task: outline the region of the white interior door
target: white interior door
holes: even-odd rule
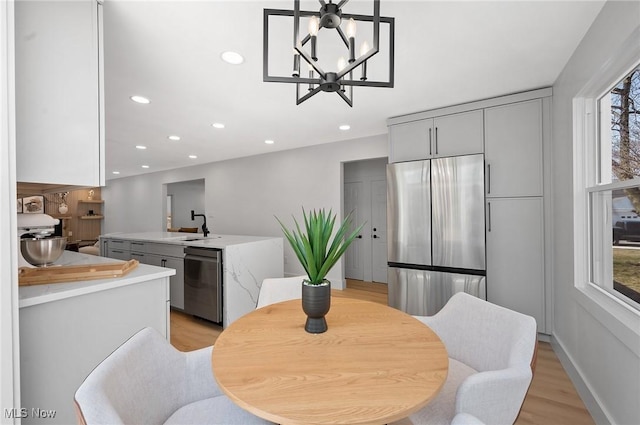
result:
[[[350,234],[356,226],[361,224],[364,220],[361,213],[362,208],[359,204],[362,197],[363,187],[363,182],[358,182],[344,183],[344,195],[345,215],[352,211],[352,226],[348,233]],[[364,280],[363,255],[362,242],[364,241],[361,234],[351,244],[345,253],[345,277],[351,279]]]

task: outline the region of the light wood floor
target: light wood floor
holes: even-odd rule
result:
[[[537,364],[533,380],[519,416],[515,425],[591,425],[595,424],[585,407],[551,347],[548,343],[540,342],[538,350]],[[206,321],[178,312],[171,311],[171,344],[182,351],[189,351],[208,346],[213,344],[222,330],[220,327]],[[387,287],[383,284],[347,280],[347,289],[339,292],[341,296],[358,298],[387,305]]]

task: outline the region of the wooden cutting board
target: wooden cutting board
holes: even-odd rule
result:
[[[35,268],[23,267],[19,268],[19,286],[23,286],[77,281],[123,277],[138,266],[139,261],[134,259],[123,263],[112,263],[94,264],[70,266],[62,266],[40,267]]]

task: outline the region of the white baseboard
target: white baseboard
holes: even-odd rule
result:
[[[601,425],[610,425],[613,423],[591,391],[588,385],[584,380],[580,371],[576,368],[570,355],[566,352],[562,343],[553,334],[550,339],[551,346],[574,386],[593,419],[596,424]]]

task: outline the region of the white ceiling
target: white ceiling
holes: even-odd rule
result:
[[[390,117],[552,85],[603,5],[605,1],[439,1],[381,1],[381,15],[395,17],[395,88],[354,88],[354,108],[349,107],[334,93],[320,93],[299,106],[295,106],[295,85],[262,82],[262,21],[264,8],[293,9],[293,1],[156,1],[107,0],[104,4],[104,35],[107,173],[109,179],[306,146],[386,133],[386,119]],[[235,50],[246,58],[242,65],[229,65],[219,58],[225,50]],[[137,104],[128,99],[133,95],[144,95],[152,101],[147,105]],[[226,125],[221,131],[210,126],[215,121]],[[168,141],[168,135],[180,135],[181,141]],[[337,128],[348,123],[352,129],[343,132]],[[146,145],[147,150],[137,150],[135,145]],[[265,139],[275,140],[273,145],[264,144]],[[197,155],[198,159],[188,159],[189,154]]]

